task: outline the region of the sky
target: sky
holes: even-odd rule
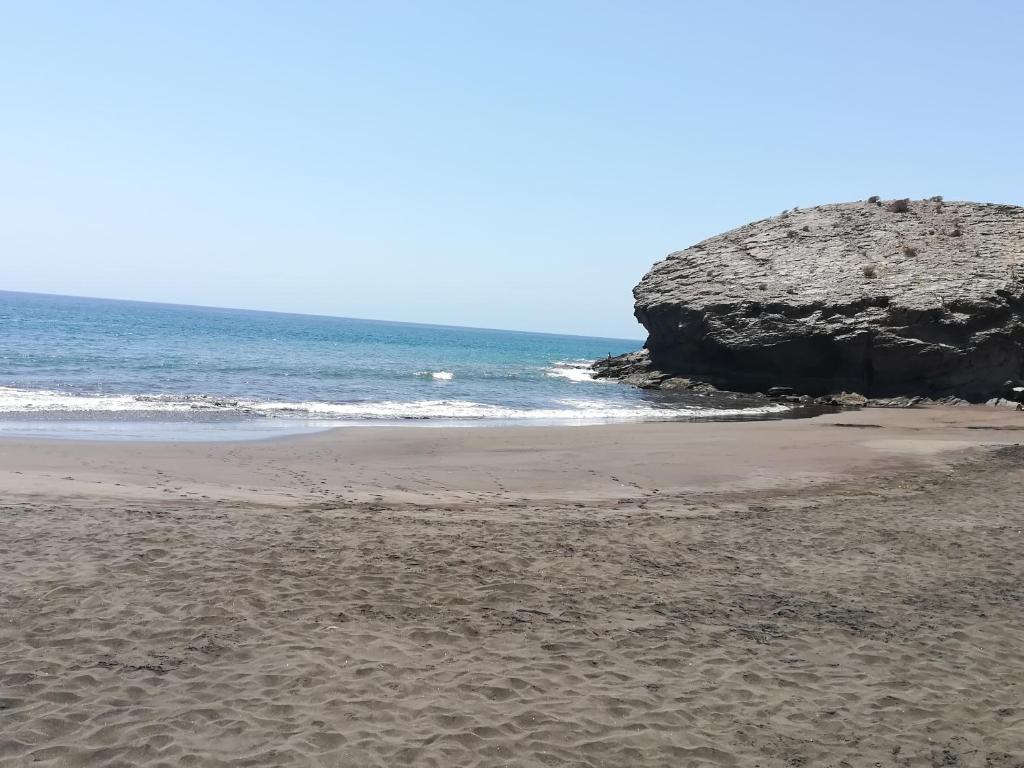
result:
[[[881,197],[928,197],[1024,204],[1024,2],[690,2],[563,0],[396,2],[61,2],[0,0],[0,289],[642,339],[644,332],[633,318],[631,289],[656,260],[712,235],[791,207]]]

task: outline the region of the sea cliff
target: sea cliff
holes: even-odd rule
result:
[[[635,315],[649,333],[644,351],[602,361],[596,367],[598,375],[659,388],[689,388],[697,381],[726,389],[824,396],[847,391],[869,398],[962,398],[974,402],[1009,396],[1024,377],[1024,207],[945,201],[938,197],[927,200],[870,200],[787,211],[778,216],[748,224],[669,255],[653,266],[634,289]]]

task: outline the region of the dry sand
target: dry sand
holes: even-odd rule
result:
[[[304,438],[240,444],[136,444],[0,440],[0,766],[973,766],[1024,766],[1024,447],[1024,414],[969,409],[849,412],[806,421],[512,429],[350,429]]]

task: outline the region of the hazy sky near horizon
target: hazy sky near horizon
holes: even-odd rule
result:
[[[868,197],[931,197],[1024,204],[1024,55],[1021,51],[1024,2],[615,2],[552,0],[516,2],[40,2],[0,2],[0,289],[175,302],[410,321],[640,338],[644,331],[633,321],[631,289],[655,260],[713,234],[789,208]]]

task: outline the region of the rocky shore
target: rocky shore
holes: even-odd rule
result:
[[[634,289],[635,315],[649,333],[644,350],[597,362],[594,373],[645,388],[693,391],[711,387],[787,399],[852,404],[906,405],[926,401],[947,403],[976,402],[1016,406],[1024,394],[1024,207],[945,201],[938,197],[919,201],[874,199],[791,211],[738,228],[675,253],[655,265]]]
[[[708,395],[730,394],[747,399],[759,399],[803,405],[814,405],[847,408],[852,407],[911,407],[920,405],[965,406],[973,404],[969,400],[953,395],[937,398],[932,398],[919,395],[905,395],[890,397],[869,397],[858,392],[839,392],[816,396],[800,392],[790,387],[778,386],[768,387],[766,391],[744,392],[729,389],[719,380],[718,385],[706,380],[682,376],[659,369],[652,363],[647,349],[599,360],[591,366],[595,379],[610,379],[642,389]],[[1024,382],[1007,381],[999,394],[984,401],[985,406],[1006,407],[1024,410]]]
[[[727,393],[739,396],[804,405],[817,405],[839,407],[909,407],[921,405],[965,406],[973,403],[957,396],[930,398],[917,395],[907,395],[883,398],[871,398],[857,392],[841,392],[815,396],[799,392],[789,387],[778,386],[770,387],[764,392],[741,392],[722,388],[708,381],[680,376],[654,367],[647,349],[595,361],[592,367],[596,379],[613,379],[642,389],[710,395]],[[1014,385],[1006,388],[1005,394],[989,399],[987,405],[1021,408],[1024,387]]]

